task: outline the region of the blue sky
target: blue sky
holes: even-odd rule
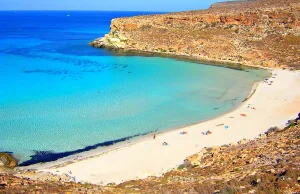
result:
[[[209,7],[212,3],[216,2],[225,1],[223,0],[104,0],[42,0],[0,0],[0,10],[111,10],[138,11],[180,11],[189,10],[204,9]]]

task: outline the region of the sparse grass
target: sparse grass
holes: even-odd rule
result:
[[[140,27],[141,29],[141,30],[145,31],[151,29],[153,27],[150,25],[144,25]]]
[[[177,169],[180,170],[184,169],[185,167],[183,164],[181,165],[179,165]]]
[[[240,172],[240,168],[236,168],[235,167],[234,172]]]
[[[285,36],[284,40],[288,42],[288,44],[297,45],[299,45],[300,43],[300,37],[295,35],[289,35]]]
[[[234,187],[226,187],[225,189],[220,192],[220,194],[234,194],[238,193],[238,189]]]
[[[117,185],[113,182],[114,183],[108,183],[107,186],[110,187]]]
[[[290,124],[289,124],[287,128],[289,128],[293,127],[297,125],[296,123],[292,123]]]
[[[211,22],[211,27],[216,27],[218,23],[217,22],[213,22],[212,24]]]

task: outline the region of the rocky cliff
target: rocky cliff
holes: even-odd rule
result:
[[[248,1],[219,3],[212,5],[210,9],[206,10],[155,15],[139,16],[127,18],[120,18],[112,20],[111,25],[111,31],[104,37],[93,41],[91,45],[97,47],[103,47],[120,51],[161,54],[175,56],[183,56],[202,61],[207,61],[219,63],[242,64],[252,66],[256,66],[300,68],[300,0],[257,0],[255,1]]]

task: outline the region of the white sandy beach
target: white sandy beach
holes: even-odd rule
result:
[[[244,138],[252,139],[274,126],[285,126],[287,120],[296,118],[300,110],[300,71],[294,72],[286,70],[274,70],[273,75],[277,74],[276,78],[269,78],[274,81],[272,85],[263,82],[259,83],[255,93],[251,98],[235,110],[218,118],[194,125],[171,131],[157,135],[155,140],[151,137],[145,138],[141,141],[134,143],[126,144],[121,148],[110,151],[104,154],[97,153],[93,153],[94,157],[90,157],[73,163],[64,165],[58,168],[53,166],[62,163],[59,161],[41,165],[39,164],[28,168],[35,168],[41,171],[49,172],[60,175],[66,173],[76,177],[76,181],[98,184],[117,183],[138,178],[145,178],[151,175],[160,175],[165,172],[180,165],[186,157],[198,152],[204,147],[227,144],[238,141]],[[201,133],[208,130],[212,131],[212,135],[204,135]],[[185,135],[180,135],[181,130],[189,133]],[[169,146],[162,146],[162,142],[167,142]],[[222,126],[216,126],[220,124],[225,124]],[[246,116],[241,116],[241,114],[246,114]],[[229,126],[226,130],[224,126]]]

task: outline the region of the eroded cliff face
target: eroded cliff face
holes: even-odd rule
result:
[[[279,67],[300,68],[300,0],[257,0],[255,1],[241,2],[219,3],[214,5],[208,10],[174,13],[158,15],[139,16],[135,17],[114,19],[111,24],[111,31],[104,38],[98,39],[91,43],[94,47],[102,47],[119,50],[141,52],[161,53],[182,56],[188,56],[199,60],[223,63],[242,64],[253,66]]]

